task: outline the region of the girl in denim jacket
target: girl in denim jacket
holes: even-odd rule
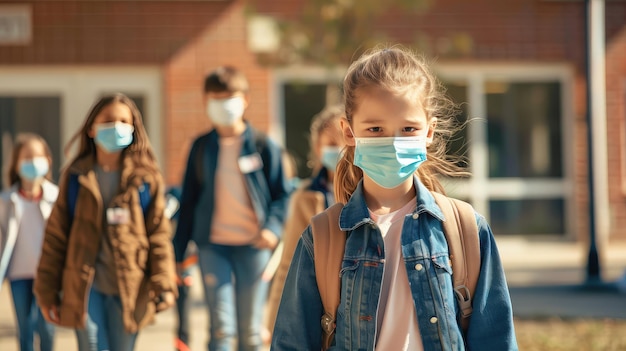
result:
[[[329,350],[517,350],[509,293],[493,235],[484,218],[476,213],[481,253],[480,274],[473,298],[473,310],[468,331],[464,332],[458,322],[459,308],[455,300],[448,247],[442,228],[443,214],[430,191],[445,192],[436,175],[461,176],[467,175],[446,157],[446,137],[452,133],[450,128],[453,105],[444,95],[440,85],[424,63],[408,50],[394,47],[368,52],[351,65],[344,80],[345,118],[341,124],[347,146],[337,167],[335,193],[336,201],[345,203],[337,223],[347,236],[341,272],[341,288],[334,339]],[[304,232],[297,246],[285,285],[273,336],[272,350],[320,350],[322,346],[322,330],[320,319],[324,312],[316,281],[312,235],[310,225]]]

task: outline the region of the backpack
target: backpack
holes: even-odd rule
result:
[[[70,218],[70,228],[74,218],[77,199],[80,186],[78,179],[79,175],[74,173],[69,175],[68,186],[68,211]],[[138,189],[140,202],[144,216],[145,216],[149,205],[151,201],[150,188],[150,184],[145,183]]]
[[[459,322],[465,334],[469,326],[469,318],[472,313],[472,296],[475,290],[479,275],[481,262],[478,232],[474,209],[468,203],[437,193],[431,192],[444,215],[443,229],[449,248],[451,264],[453,268],[453,283],[455,296],[461,310]],[[325,211],[313,217],[311,221],[311,226],[314,244],[314,261],[317,283],[325,313],[321,318],[322,334],[322,349],[327,350],[330,346],[333,339],[336,325],[336,313],[340,300],[340,272],[345,250],[346,233],[341,231],[338,225],[339,217],[343,204],[337,203]]]

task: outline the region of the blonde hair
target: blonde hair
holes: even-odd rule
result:
[[[470,174],[455,164],[457,158],[446,155],[447,142],[456,129],[454,117],[458,108],[445,94],[445,89],[429,69],[425,61],[406,48],[394,46],[389,48],[377,48],[365,53],[349,67],[343,82],[345,111],[347,121],[351,126],[354,112],[358,109],[359,94],[363,89],[376,88],[413,99],[423,107],[428,121],[436,118],[433,142],[427,147],[428,159],[416,170],[420,180],[429,190],[446,193],[436,175],[456,177]],[[354,165],[354,146],[347,146],[342,158],[338,163],[335,178],[335,196],[338,202],[347,202],[363,175],[362,170]]]
[[[158,170],[157,161],[150,143],[147,133],[143,124],[141,114],[135,103],[130,98],[125,95],[117,92],[116,94],[105,96],[100,99],[92,106],[82,127],[70,140],[64,150],[67,157],[73,144],[78,141],[79,145],[78,151],[75,157],[69,162],[69,166],[80,159],[88,157],[96,158],[96,146],[94,140],[88,135],[93,125],[96,118],[104,108],[114,103],[121,103],[129,107],[131,112],[133,125],[134,129],[133,134],[133,142],[121,152],[123,156],[130,155],[133,159],[135,164]]]
[[[11,156],[8,173],[8,177],[9,185],[17,184],[21,186],[21,179],[19,172],[18,158],[21,151],[27,144],[34,141],[39,142],[43,145],[45,156],[48,160],[49,164],[49,169],[44,178],[50,181],[52,180],[52,154],[48,144],[42,136],[34,133],[19,133],[16,137]]]
[[[315,152],[319,145],[321,135],[328,130],[335,129],[340,133],[341,133],[339,122],[341,119],[345,117],[345,110],[343,104],[338,104],[325,107],[325,108],[313,117],[310,127],[310,146],[309,159],[307,165],[314,170],[320,167],[321,163]]]

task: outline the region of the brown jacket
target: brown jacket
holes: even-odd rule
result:
[[[106,229],[111,241],[116,261],[117,280],[123,312],[124,329],[132,333],[151,322],[155,313],[155,299],[161,292],[170,291],[176,293],[175,272],[170,223],[164,215],[165,200],[163,179],[156,171],[137,167],[130,156],[126,156],[123,160],[119,190],[118,194],[113,198],[110,207],[129,209],[130,217],[128,224],[108,225]],[[41,307],[59,306],[60,325],[77,329],[86,327],[87,298],[94,278],[96,260],[100,247],[104,209],[92,159],[81,159],[72,164],[61,179],[59,196],[47,223],[42,252],[34,285],[34,292]],[[70,172],[78,174],[79,189],[76,201],[74,217],[71,221],[68,211],[68,181]],[[151,201],[145,216],[141,207],[138,188],[144,184],[149,185]]]
[[[283,249],[279,265],[273,278],[267,308],[267,327],[270,332],[273,332],[274,325],[284,286],[288,271],[298,242],[302,234],[309,224],[312,217],[317,214],[324,211],[326,207],[324,194],[318,191],[309,190],[307,183],[291,194],[290,205],[286,219],[282,240]]]

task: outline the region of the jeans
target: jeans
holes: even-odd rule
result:
[[[79,351],[132,351],[137,337],[137,333],[129,333],[125,331],[123,324],[123,319],[121,302],[119,296],[109,295],[103,294],[92,288],[89,295],[87,324],[85,329],[76,330]]]
[[[32,291],[34,279],[12,280],[10,285],[18,327],[20,351],[34,351],[34,335],[36,331],[39,336],[40,351],[51,351],[53,348],[54,326],[46,322],[41,312],[36,303],[36,300]]]
[[[190,301],[188,300],[190,287],[184,284],[178,285],[178,291],[179,295],[176,301],[177,317],[177,337],[180,341],[186,345],[190,344],[189,343],[189,313],[190,307],[189,305]]]
[[[258,351],[262,348],[261,332],[264,309],[269,284],[261,279],[262,273],[271,255],[271,250],[260,250],[250,246],[225,246],[212,244],[199,248],[199,262],[202,275],[206,301],[208,306],[210,322],[210,340],[208,346],[209,351],[228,351],[233,349],[233,344],[236,338],[239,351]]]

